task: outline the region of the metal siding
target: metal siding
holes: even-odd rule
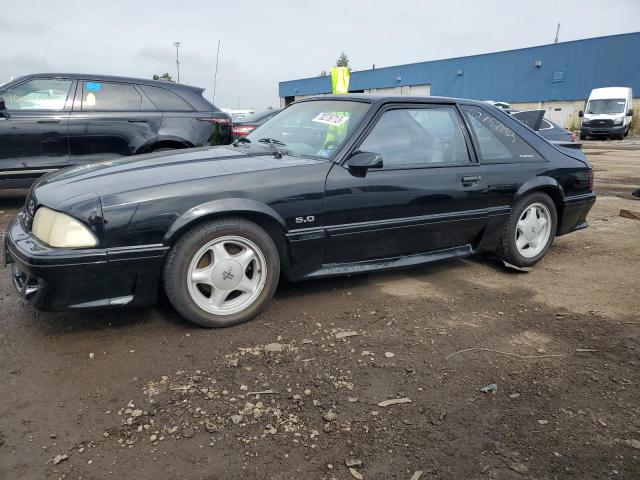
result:
[[[637,96],[640,91],[640,32],[581,40],[508,51],[389,67],[351,73],[350,90],[362,90],[427,84],[431,85],[431,95],[477,99],[506,100],[512,102],[524,102],[586,99],[593,88],[608,86],[631,86]],[[280,97],[331,92],[331,79],[327,76],[281,82],[279,86]],[[553,71],[564,70],[563,81],[553,83]],[[533,66],[536,60],[542,60],[541,68]],[[463,70],[463,75],[457,75],[458,68]]]

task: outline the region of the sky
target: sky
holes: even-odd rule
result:
[[[215,101],[217,107],[262,109],[270,105],[278,106],[278,81],[315,76],[332,66],[343,50],[349,56],[352,69],[359,70],[408,63],[499,51],[552,43],[557,23],[561,22],[560,41],[640,31],[640,0],[584,0],[565,2],[554,0],[386,0],[325,0],[312,2],[300,0],[244,0],[240,2],[209,0],[108,0],[104,1],[36,0],[0,0],[0,84],[19,75],[42,72],[72,72],[147,77],[168,72],[176,79],[175,48],[173,42],[180,41],[180,82],[206,88],[205,97],[212,100],[217,44],[221,41]]]

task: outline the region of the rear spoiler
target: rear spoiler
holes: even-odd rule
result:
[[[580,142],[564,141],[551,141],[550,143],[559,147],[574,149],[581,149],[582,147],[582,143]]]

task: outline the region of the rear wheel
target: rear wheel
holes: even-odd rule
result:
[[[549,196],[541,192],[535,192],[521,199],[514,205],[511,215],[504,228],[499,248],[499,256],[505,261],[518,267],[530,267],[534,265],[546,254],[552,243],[555,235],[557,223],[557,214],[554,202]]]
[[[164,285],[167,296],[180,315],[188,320],[204,327],[226,327],[247,321],[256,316],[267,304],[273,295],[279,279],[280,267],[278,252],[270,236],[256,224],[240,218],[226,218],[212,221],[199,225],[188,231],[171,249],[164,268]]]

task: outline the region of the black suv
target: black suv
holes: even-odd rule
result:
[[[232,142],[231,118],[202,97],[202,88],[167,82],[132,78],[75,74],[36,74],[18,78],[0,87],[0,188],[18,188],[27,187],[42,174],[71,165],[85,164],[112,158],[164,150],[228,144]]]

